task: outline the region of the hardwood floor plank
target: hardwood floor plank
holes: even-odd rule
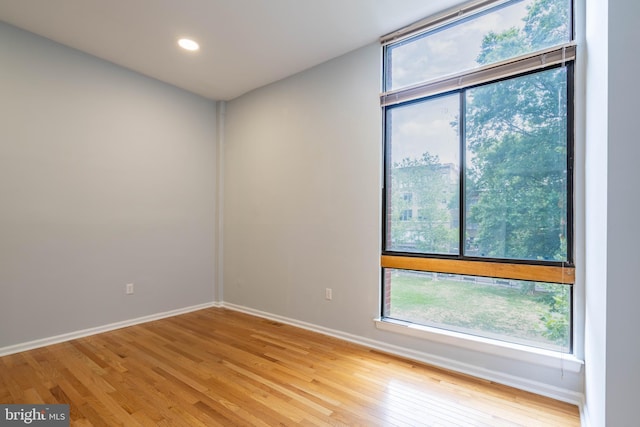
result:
[[[224,309],[211,308],[0,358],[0,403],[66,403],[70,405],[71,425],[76,426],[288,426],[554,426],[579,426],[579,414],[575,406],[487,381],[440,369],[276,322]]]

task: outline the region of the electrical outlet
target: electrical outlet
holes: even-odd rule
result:
[[[330,288],[326,288],[325,291],[325,299],[328,300],[332,300],[332,289]]]
[[[125,291],[127,295],[130,295],[134,293],[134,284],[132,283],[128,283],[130,284],[126,284],[126,288]]]

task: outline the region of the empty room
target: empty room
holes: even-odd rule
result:
[[[640,236],[637,223],[640,148],[634,131],[638,60],[631,47],[640,37],[637,2],[601,0],[112,0],[0,0],[0,425],[144,426],[634,426],[640,370],[635,252]]]

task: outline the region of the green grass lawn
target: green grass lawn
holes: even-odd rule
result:
[[[568,330],[564,339],[552,340],[545,336],[546,326],[541,317],[550,312],[549,293],[526,291],[518,287],[512,288],[488,284],[449,280],[435,279],[413,273],[396,272],[392,276],[391,308],[389,317],[425,325],[445,328],[481,336],[556,350],[568,351]],[[554,289],[558,292],[568,292],[568,288],[557,284]]]

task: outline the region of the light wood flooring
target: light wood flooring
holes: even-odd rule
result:
[[[301,329],[225,309],[211,308],[0,358],[0,403],[66,403],[70,405],[72,426],[378,426],[579,426],[578,409],[574,406],[504,386],[435,368]]]

